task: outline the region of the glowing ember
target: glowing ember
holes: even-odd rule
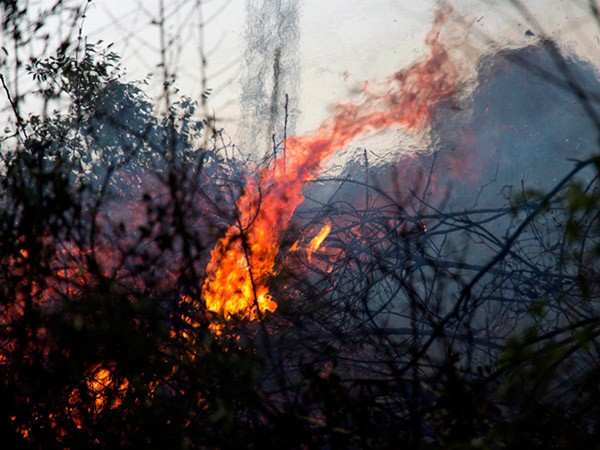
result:
[[[428,57],[393,75],[383,82],[364,84],[363,101],[336,105],[332,115],[317,130],[307,136],[291,136],[286,141],[286,158],[275,160],[270,167],[262,169],[258,180],[248,178],[246,188],[236,204],[238,223],[230,227],[212,251],[203,288],[203,297],[208,310],[219,313],[228,318],[235,314],[246,319],[256,319],[267,311],[273,312],[277,306],[268,293],[268,280],[275,272],[274,267],[282,236],[297,207],[305,199],[302,190],[305,183],[315,179],[325,158],[346,147],[356,138],[369,132],[400,125],[411,131],[419,130],[427,125],[436,106],[455,92],[457,74],[446,49],[439,40],[440,29],[449,15],[448,11],[438,13],[433,27],[425,41],[429,49]]]
[[[96,411],[100,411],[107,407],[114,408],[118,408],[121,403],[120,395],[124,395],[128,388],[129,384],[128,380],[124,379],[117,385],[111,369],[103,366],[96,366],[87,381],[88,390],[93,394]]]
[[[118,383],[114,376],[115,363],[106,365],[97,364],[89,370],[86,376],[86,384],[87,390],[93,401],[90,411],[97,414],[106,409],[115,409],[120,407],[122,403],[121,397],[125,395],[129,387],[129,381],[125,378]],[[72,419],[77,427],[81,428],[83,423],[81,413],[76,407],[81,401],[81,394],[77,388],[71,392],[69,399],[69,403],[75,407],[71,410]]]

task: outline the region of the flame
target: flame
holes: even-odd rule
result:
[[[106,364],[95,364],[86,374],[86,388],[93,402],[91,406],[83,406],[94,414],[98,414],[107,409],[116,409],[120,407],[122,403],[122,397],[126,394],[129,388],[129,382],[127,378],[122,378],[119,383],[114,375],[116,365],[113,363]],[[81,394],[78,388],[74,388],[70,393],[69,400],[71,417],[77,428],[83,428],[83,420],[82,411],[80,410]]]
[[[289,251],[292,252],[298,251],[300,248],[299,244],[299,240],[296,240],[290,248]]]
[[[332,227],[330,223],[327,223],[319,232],[310,242],[307,247],[306,253],[307,255],[307,260],[310,262],[313,253],[318,250],[321,246],[324,240],[326,239],[330,232]]]
[[[432,112],[440,102],[449,98],[456,90],[457,72],[446,49],[440,42],[440,32],[451,11],[438,11],[432,30],[428,34],[425,41],[430,53],[425,59],[397,72],[383,82],[365,83],[363,87],[363,100],[358,103],[341,103],[336,106],[331,116],[315,132],[302,136],[292,136],[286,139],[286,157],[275,160],[271,166],[261,170],[258,179],[248,178],[245,190],[236,203],[238,222],[229,228],[212,251],[203,288],[203,296],[207,309],[228,318],[234,315],[253,320],[261,317],[266,311],[273,312],[277,306],[269,294],[268,281],[275,273],[275,261],[283,234],[296,209],[304,199],[302,189],[305,183],[314,180],[324,159],[348,146],[354,139],[367,133],[399,125],[410,131],[422,130],[430,121]]]
[[[87,382],[87,387],[94,399],[95,410],[99,412],[108,407],[112,409],[118,408],[121,404],[120,396],[125,394],[129,386],[129,381],[125,378],[117,386],[113,372],[113,368],[102,365],[98,365],[92,369]],[[114,393],[110,393],[109,390],[114,390]]]

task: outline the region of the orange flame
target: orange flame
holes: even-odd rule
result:
[[[319,249],[324,241],[330,233],[332,226],[328,222],[310,242],[307,247],[307,260],[310,262],[313,253]]]
[[[282,236],[296,209],[304,199],[302,189],[305,183],[315,179],[325,158],[346,147],[356,138],[370,131],[381,130],[398,124],[412,131],[421,129],[427,125],[436,106],[456,92],[457,72],[439,38],[441,28],[449,16],[449,10],[437,14],[434,24],[425,41],[429,49],[428,57],[396,73],[383,82],[364,84],[364,100],[359,103],[337,104],[333,113],[316,131],[304,136],[291,136],[286,141],[287,158],[275,160],[271,166],[261,170],[259,179],[248,179],[246,188],[236,204],[238,224],[230,227],[212,251],[203,288],[203,297],[208,310],[222,314],[226,319],[235,314],[246,319],[256,319],[267,311],[274,312],[277,306],[269,294],[268,280],[275,272],[274,267]]]
[[[113,362],[107,365],[97,364],[90,369],[86,375],[86,386],[94,404],[88,407],[91,413],[98,414],[107,409],[116,409],[120,407],[122,403],[121,397],[125,395],[129,388],[129,382],[127,378],[120,379],[120,383],[115,379],[114,372],[116,366]],[[72,419],[78,429],[83,427],[82,411],[79,410],[77,405],[81,402],[81,394],[78,388],[74,388],[69,397],[69,402],[72,406],[71,413]]]

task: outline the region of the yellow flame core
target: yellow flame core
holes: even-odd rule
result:
[[[331,224],[328,223],[322,228],[316,236],[312,239],[307,247],[307,258],[309,262],[312,258],[312,254],[320,248],[323,242],[328,236],[331,230]]]
[[[277,306],[268,293],[263,274],[271,274],[274,265],[276,250],[266,251],[260,256],[253,257],[252,247],[244,251],[239,240],[231,242],[225,240],[210,253],[213,258],[221,252],[220,264],[214,268],[213,275],[205,280],[203,289],[207,310],[221,314],[227,319],[236,313],[250,320],[257,318],[266,311],[274,312]],[[233,247],[223,253],[222,246],[229,245]],[[209,269],[213,268],[210,264]]]

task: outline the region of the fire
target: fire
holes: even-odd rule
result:
[[[93,395],[95,411],[99,412],[108,407],[112,409],[117,408],[121,405],[121,400],[119,397],[125,394],[129,386],[128,379],[122,379],[118,385],[113,373],[114,369],[113,365],[106,366],[104,365],[97,365],[91,369],[86,382],[88,391]]]
[[[116,409],[120,407],[122,403],[122,397],[126,394],[129,388],[129,381],[125,378],[118,381],[114,375],[115,368],[116,364],[110,363],[105,365],[99,364],[92,367],[86,374],[86,388],[88,393],[91,397],[93,404],[86,407],[94,414],[98,414],[107,409]],[[78,388],[74,388],[69,397],[69,402],[72,406],[71,415],[74,422],[77,428],[82,428],[83,424],[82,413],[78,406],[81,402],[81,393]]]
[[[221,314],[226,318],[236,315],[250,320],[259,318],[268,311],[273,312],[278,307],[269,294],[268,281],[276,273],[275,262],[283,235],[296,209],[304,199],[303,186],[317,177],[323,160],[346,147],[355,139],[369,132],[383,130],[392,126],[402,126],[411,132],[423,129],[429,122],[434,108],[456,92],[457,72],[446,49],[440,41],[440,32],[449,15],[449,10],[437,14],[434,24],[425,41],[430,53],[425,59],[397,72],[383,82],[364,83],[362,102],[338,104],[330,117],[315,131],[307,135],[289,137],[286,141],[286,157],[275,160],[272,165],[261,170],[257,179],[249,178],[244,192],[236,203],[237,223],[229,228],[212,251],[203,288],[203,297],[208,310]],[[322,241],[330,230],[318,236]],[[309,246],[317,243],[316,236]]]
[[[312,239],[307,247],[307,258],[310,263],[311,257],[312,259],[312,254],[320,248],[323,242],[329,234],[332,228],[330,222],[322,228],[316,236]]]

